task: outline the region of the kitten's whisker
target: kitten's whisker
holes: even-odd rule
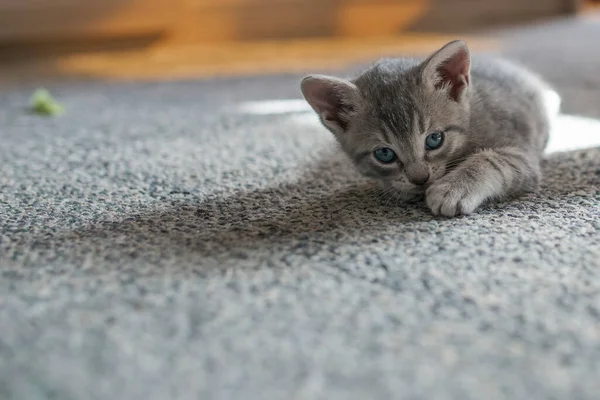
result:
[[[377,193],[378,197],[383,197],[389,191],[389,187],[379,187]]]
[[[389,193],[390,195],[384,206],[384,207],[388,207],[389,204],[399,197],[402,193],[401,191],[391,186],[391,190]]]
[[[386,189],[382,190],[379,195],[379,200],[382,201],[384,200],[388,197],[391,192],[387,187]]]
[[[390,203],[391,200],[393,196],[389,196],[388,200],[385,202],[384,207],[385,208],[387,208],[389,203]]]
[[[454,167],[461,164],[462,163],[468,159],[470,157],[460,157],[462,158],[455,159],[450,161],[445,164],[446,169]]]
[[[395,200],[396,200],[395,202],[395,206],[398,206],[400,202],[402,199],[400,195],[400,193],[399,193]]]
[[[393,202],[393,206],[397,206],[400,199],[401,199],[403,194],[402,191],[398,190],[396,190],[392,197]]]
[[[390,186],[387,187],[379,188],[379,190],[377,194],[378,198],[382,200],[392,192],[394,188]]]

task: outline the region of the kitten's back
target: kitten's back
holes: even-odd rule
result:
[[[484,135],[488,141],[508,144],[513,141],[533,146],[540,150],[544,148],[548,139],[551,120],[556,116],[560,107],[560,98],[554,90],[536,74],[514,62],[490,56],[472,57],[471,73],[473,84],[473,90],[471,99],[472,115],[471,124],[475,134]]]

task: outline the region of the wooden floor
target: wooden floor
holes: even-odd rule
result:
[[[134,50],[67,54],[30,59],[22,58],[5,61],[0,67],[0,82],[18,82],[47,79],[80,77],[119,80],[151,80],[281,73],[282,72],[326,71],[358,63],[368,62],[383,56],[423,55],[456,38],[456,36],[414,34],[388,38],[354,39],[316,39],[235,43],[215,45],[199,45],[156,47]],[[486,49],[497,48],[500,44],[486,39],[464,37],[474,49]]]
[[[367,38],[346,37],[311,39],[265,40],[208,44],[153,44],[99,51],[81,51],[51,52],[44,54],[35,53],[32,57],[21,54],[15,57],[6,56],[20,51],[4,51],[0,46],[0,85],[40,82],[50,79],[71,78],[83,78],[117,80],[154,80],[215,77],[296,72],[324,72],[354,64],[368,62],[383,56],[424,55],[458,36],[437,34],[409,33],[388,37],[384,36]],[[496,50],[507,44],[480,36],[460,36],[466,39],[474,50]],[[592,5],[581,10],[582,18],[592,14],[596,19],[598,14],[587,12],[598,8]]]

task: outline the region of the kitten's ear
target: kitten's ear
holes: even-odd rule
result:
[[[323,123],[334,133],[338,134],[344,132],[347,128],[351,118],[355,113],[358,102],[358,88],[352,82],[339,78],[317,75],[312,75],[304,78],[301,83],[301,89],[304,96],[307,101],[314,110],[320,117]]]
[[[447,89],[451,98],[455,101],[459,102],[468,87],[470,80],[470,51],[465,41],[457,40],[447,44],[424,61],[422,65],[422,76],[426,85],[436,89]]]

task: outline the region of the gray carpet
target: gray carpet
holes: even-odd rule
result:
[[[361,180],[335,151],[329,134],[294,115],[256,116],[239,113],[240,101],[298,97],[297,76],[145,84],[57,83],[49,87],[67,105],[67,114],[49,120],[24,113],[32,87],[4,89],[0,97],[0,400],[175,399],[598,399],[600,382],[600,148],[553,154],[544,163],[545,178],[541,192],[520,200],[491,206],[472,216],[450,219],[433,218],[423,204],[407,205],[374,194],[371,183]],[[599,24],[569,22],[514,32],[507,53],[544,73],[564,96],[566,112],[600,117]]]

